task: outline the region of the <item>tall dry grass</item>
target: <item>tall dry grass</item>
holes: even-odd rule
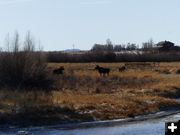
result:
[[[15,111],[15,115],[24,115],[23,119],[27,118],[27,121],[32,121],[26,117],[28,116],[32,116],[34,120],[39,120],[49,122],[49,120],[55,121],[59,120],[72,121],[79,121],[102,120],[124,118],[153,113],[165,108],[172,107],[176,107],[180,105],[180,103],[174,99],[180,96],[180,76],[168,76],[157,71],[157,70],[161,71],[166,69],[170,70],[173,68],[178,68],[179,63],[160,63],[159,67],[139,69],[139,68],[128,69],[123,72],[119,72],[118,68],[124,65],[124,63],[54,63],[48,63],[48,68],[52,71],[60,66],[64,66],[65,70],[63,75],[53,75],[55,81],[49,94],[44,91],[37,91],[36,89],[32,91],[24,91],[18,92],[5,90],[0,92],[0,99],[2,99],[0,103],[1,108],[0,111],[9,114]],[[93,69],[97,65],[110,68],[111,71],[109,76],[100,76],[98,72]],[[11,95],[15,95],[16,98],[11,98]]]
[[[179,63],[161,63],[160,66],[151,68],[138,68],[128,69],[124,72],[119,72],[118,67],[124,66],[124,63],[83,63],[85,64],[77,63],[63,63],[59,64],[55,63],[50,63],[47,65],[53,69],[59,66],[65,66],[65,71],[64,75],[60,76],[63,83],[62,87],[61,92],[57,91],[53,92],[53,102],[58,105],[63,107],[65,106],[77,111],[82,114],[86,113],[90,114],[96,118],[103,119],[108,119],[129,117],[139,115],[155,112],[159,111],[160,109],[179,105],[179,102],[174,100],[174,98],[178,98],[180,95],[180,84],[179,86],[180,77],[176,76],[167,76],[162,72],[157,72],[157,70],[162,71],[166,69],[170,70],[173,68],[178,68]],[[100,76],[98,72],[93,70],[96,64],[112,69],[109,76]]]

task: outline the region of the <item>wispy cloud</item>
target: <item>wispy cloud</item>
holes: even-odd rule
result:
[[[83,1],[79,4],[84,5],[96,5],[109,4],[113,1],[109,0],[87,0],[85,1],[86,0]]]
[[[31,0],[0,0],[0,5],[6,5],[19,3],[33,1]]]

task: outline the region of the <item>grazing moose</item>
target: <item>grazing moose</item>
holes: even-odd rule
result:
[[[126,68],[127,67],[123,66],[119,68],[119,72],[122,72],[126,70]]]
[[[57,69],[53,70],[53,73],[59,75],[59,74],[63,74],[64,67],[62,66]]]
[[[108,68],[104,68],[97,65],[96,64],[95,70],[98,70],[99,74],[102,75],[107,75],[105,74],[109,75],[110,69]]]

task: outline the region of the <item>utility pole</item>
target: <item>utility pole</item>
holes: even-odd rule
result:
[[[73,54],[74,56],[75,47],[74,43],[73,46]]]

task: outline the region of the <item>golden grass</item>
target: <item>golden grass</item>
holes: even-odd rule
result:
[[[180,103],[173,99],[180,96],[180,76],[176,75],[168,76],[163,74],[166,69],[171,73],[177,74],[176,73],[180,66],[180,63],[160,63],[160,66],[158,67],[140,69],[138,68],[128,69],[124,72],[119,72],[118,68],[124,65],[124,63],[55,63],[49,63],[48,65],[52,70],[60,66],[64,66],[65,70],[64,75],[56,76],[56,82],[54,86],[54,90],[49,93],[41,91],[19,92],[13,92],[8,90],[4,90],[0,91],[0,113],[7,113],[11,114],[15,110],[19,110],[14,113],[20,113],[18,112],[24,109],[16,109],[19,108],[38,108],[40,109],[49,108],[44,111],[42,115],[48,114],[49,110],[51,110],[51,116],[47,116],[50,117],[55,116],[74,121],[86,121],[94,119],[95,120],[102,120],[123,118],[146,114],[156,112],[163,108],[171,107],[180,105]],[[111,69],[110,75],[104,77],[100,76],[98,72],[93,69],[97,65],[107,67]],[[59,108],[65,108],[72,111],[59,111],[58,107]],[[52,107],[53,109],[49,109]]]
[[[160,63],[160,66],[157,67],[140,69],[138,68],[128,69],[124,72],[119,72],[117,69],[125,64],[123,63],[63,63],[59,64],[55,63],[50,63],[49,66],[53,68],[60,66],[64,66],[66,70],[64,74],[71,74],[73,70],[73,75],[79,78],[78,82],[80,83],[85,77],[89,77],[90,79],[83,82],[81,86],[77,86],[78,88],[76,92],[71,91],[55,92],[54,101],[61,106],[70,106],[76,110],[80,108],[86,112],[87,110],[93,113],[92,109],[93,110],[99,112],[104,112],[99,115],[100,119],[109,119],[125,117],[139,115],[157,111],[161,108],[177,105],[179,105],[178,102],[169,98],[174,98],[179,96],[180,81],[180,77],[176,76],[170,77],[163,75],[165,69],[172,73],[176,73],[179,67],[180,67],[180,63]],[[107,77],[100,77],[97,71],[93,70],[96,65],[107,67],[111,69],[111,74]],[[111,114],[111,117],[102,118],[105,113]],[[104,104],[108,105],[105,107],[99,107],[105,105]],[[107,110],[114,110],[111,113]],[[89,83],[88,87],[84,85]],[[128,108],[124,110],[122,108]],[[104,79],[106,81],[103,83]],[[157,72],[156,70],[161,71]]]
[[[87,113],[92,115],[92,117],[101,120],[120,118],[124,118],[129,117],[151,113],[158,111],[159,111],[159,109],[171,106],[174,106],[179,104],[178,102],[172,99],[156,96],[149,95],[145,95],[142,91],[140,95],[139,93],[121,92],[109,94],[81,94],[77,92],[73,92],[67,91],[69,92],[54,92],[53,95],[54,103],[59,106],[64,107],[69,107],[69,108],[77,111],[78,113],[83,114]]]

